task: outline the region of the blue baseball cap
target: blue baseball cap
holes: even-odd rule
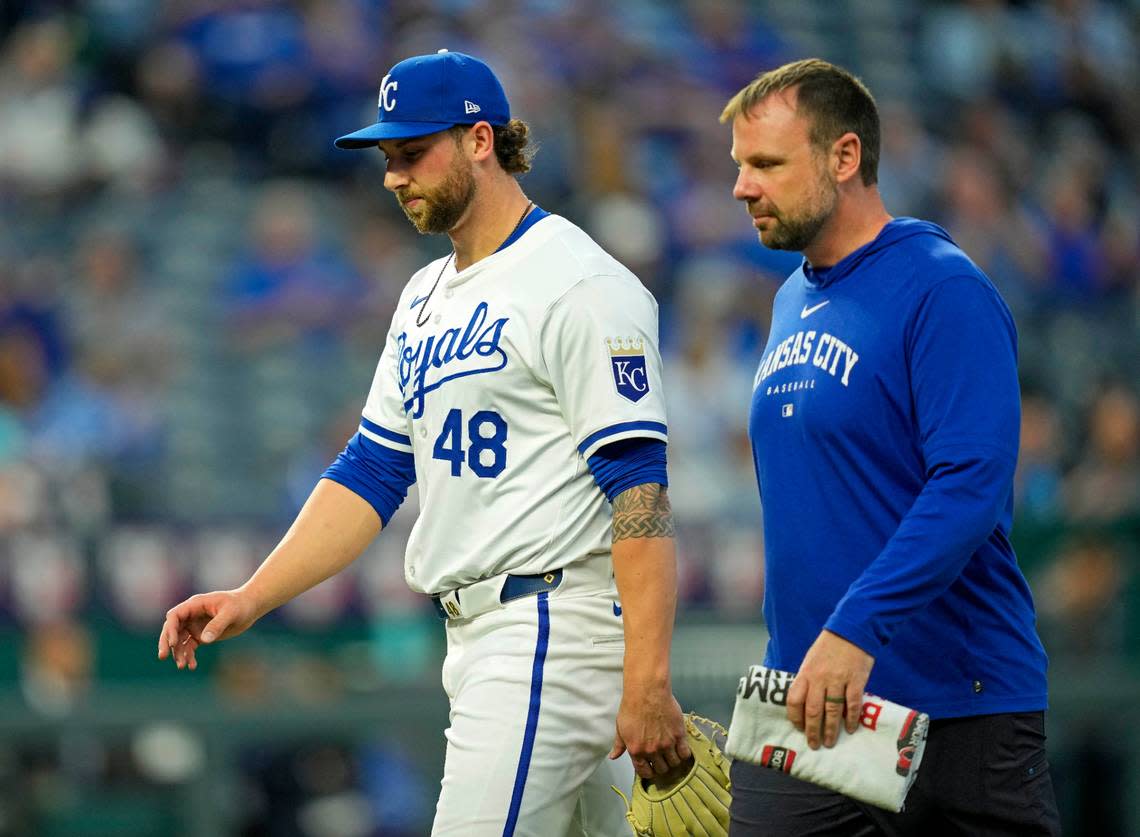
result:
[[[441,50],[434,54],[416,56],[397,63],[382,80],[378,100],[378,122],[334,140],[336,147],[344,149],[374,148],[379,140],[406,139],[438,132],[456,125],[486,121],[495,126],[510,122],[510,106],[501,84],[487,64],[466,54]]]

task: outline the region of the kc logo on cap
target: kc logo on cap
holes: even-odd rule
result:
[[[398,88],[398,82],[391,79],[391,74],[387,74],[384,78],[381,83],[378,101],[378,110],[383,111],[391,111],[395,108],[396,102],[394,95]]]
[[[436,53],[412,57],[396,64],[382,80],[377,101],[377,122],[353,133],[337,138],[335,146],[346,149],[374,148],[380,140],[406,139],[445,130],[455,125],[486,121],[496,126],[510,122],[510,106],[501,84],[489,66],[477,58],[461,53],[442,50]]]

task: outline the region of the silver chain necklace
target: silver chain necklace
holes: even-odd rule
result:
[[[421,327],[427,322],[428,304],[438,286],[443,274],[456,255],[454,249],[446,260],[438,273],[431,289],[421,305],[421,311],[417,314],[416,323],[417,327]],[[504,244],[515,234],[534,205],[533,201],[529,201],[509,235],[504,240]]]

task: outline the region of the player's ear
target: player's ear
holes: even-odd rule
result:
[[[494,154],[494,130],[488,122],[483,121],[472,125],[467,134],[465,146],[474,161],[481,162]]]
[[[861,163],[861,142],[857,134],[849,131],[836,140],[832,145],[830,162],[837,182],[842,183],[858,175]]]

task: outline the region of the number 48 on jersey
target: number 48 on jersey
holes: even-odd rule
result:
[[[449,412],[443,423],[442,429],[434,444],[433,459],[450,462],[452,476],[461,476],[464,462],[479,478],[496,478],[506,467],[506,442],[508,431],[507,423],[497,412],[486,410],[476,411],[465,424],[462,410],[453,407]]]

